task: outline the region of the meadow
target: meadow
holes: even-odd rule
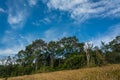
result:
[[[7,80],[120,80],[120,64],[112,64],[114,65],[109,65],[100,67],[86,68],[79,69],[73,70],[68,70],[60,71],[45,73],[41,73],[30,75],[21,76],[17,77],[8,78]]]

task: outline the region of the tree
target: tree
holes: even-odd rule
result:
[[[120,36],[118,36],[110,42],[109,43],[109,51],[110,52],[106,53],[106,60],[110,63],[120,63]]]
[[[96,46],[95,45],[94,50],[92,53],[93,53],[92,56],[94,60],[94,64],[98,66],[100,66],[104,64],[105,64],[105,57],[101,50],[102,49],[98,49],[100,48]]]
[[[47,47],[47,43],[41,39],[37,39],[39,40],[35,40],[32,44],[32,48],[31,48],[33,52],[32,57],[33,55],[33,60],[35,64],[35,69],[37,70],[39,66],[37,65],[40,64],[42,64],[42,62],[40,60],[42,59],[43,61],[43,57],[47,57],[45,55]],[[42,54],[42,58],[41,56]],[[40,63],[40,62],[41,62],[41,63]]]
[[[68,69],[75,69],[80,68],[86,66],[99,66],[104,65],[104,62],[113,63],[120,63],[120,36],[118,36],[107,44],[106,45],[103,41],[101,48],[97,47],[97,46],[93,48],[93,46],[90,42],[84,43],[80,43],[77,38],[73,36],[74,37],[65,37],[57,41],[51,41],[47,43],[43,40],[42,39],[38,39],[32,42],[32,43],[25,47],[25,50],[20,50],[13,58],[9,56],[4,61],[5,65],[0,65],[0,77],[6,77],[22,75],[29,74],[36,72],[46,72],[55,70]]]
[[[50,58],[50,62],[52,69],[54,67],[54,63],[55,55],[57,54],[58,46],[59,46],[57,42],[55,41],[51,41],[50,43],[49,41],[48,47],[48,51]]]
[[[78,39],[74,36],[72,37],[65,38],[67,37],[65,37],[60,40],[61,45],[62,45],[64,53],[63,51],[63,53],[66,57],[67,56],[71,53],[80,51],[79,50],[77,45],[78,43]]]
[[[16,59],[17,64],[24,66],[26,61],[25,60],[26,54],[25,56],[25,51],[24,50],[20,50],[16,56],[17,56],[17,61]]]
[[[86,55],[87,62],[87,66],[91,65],[90,64],[90,54],[91,56],[90,52],[93,46],[91,43],[85,43],[84,48]]]

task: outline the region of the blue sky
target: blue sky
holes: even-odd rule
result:
[[[120,35],[120,1],[118,0],[0,0],[0,55],[7,55],[16,54],[19,50],[24,49],[26,45],[30,44],[33,40],[38,39],[42,39],[48,42],[48,41],[53,40],[57,40],[63,37],[72,36],[77,36],[80,42],[91,42],[95,45],[100,45],[100,42],[103,41],[107,43],[111,40],[116,36]]]

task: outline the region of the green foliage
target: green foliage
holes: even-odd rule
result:
[[[120,63],[120,53],[116,52],[112,53],[110,52],[106,54],[106,60],[110,63]]]
[[[105,57],[106,55],[106,61],[107,59],[108,63],[120,63],[120,36],[118,36],[110,42],[109,43],[107,46],[109,46],[109,48],[107,48],[107,51]]]
[[[44,66],[40,67],[40,69],[36,72],[49,72],[54,71],[53,67],[49,66]]]
[[[5,66],[0,66],[0,77],[6,77],[6,72],[4,71],[6,71],[4,67]]]
[[[89,67],[94,66],[101,66],[105,64],[105,62],[112,63],[120,63],[120,36],[118,36],[108,44],[105,44],[103,41],[101,48],[97,47],[93,47],[93,45],[89,43],[80,43],[77,38],[73,36],[74,37],[65,37],[63,38],[58,41],[51,41],[47,43],[44,41],[40,39],[34,41],[25,48],[25,50],[22,50],[17,53],[13,58],[9,56],[8,57],[8,58],[4,60],[6,61],[5,65],[1,65],[0,68],[0,77],[10,77],[29,74],[40,72],[47,72],[59,70],[72,69],[76,69],[81,68],[87,66]]]
[[[96,54],[95,52],[92,56],[93,64],[99,66],[100,66],[104,64],[104,56],[102,54],[98,53]]]
[[[65,63],[64,63],[63,67],[67,69],[77,69],[82,67],[86,65],[86,63],[85,56],[81,55],[76,55],[72,56],[70,58],[66,59]]]

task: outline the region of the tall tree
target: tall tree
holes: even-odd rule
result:
[[[54,60],[57,53],[58,47],[59,46],[57,41],[51,41],[50,43],[49,41],[48,48],[48,52],[50,57],[50,61],[51,67],[54,67]]]
[[[72,37],[66,37],[68,38],[65,37],[60,40],[60,42],[64,50],[63,54],[67,55],[66,56],[70,54],[68,53],[78,52],[79,51],[77,47],[78,41],[78,39],[74,36]]]
[[[109,51],[106,55],[106,58],[109,63],[120,63],[120,36],[118,36],[110,42],[109,43]]]
[[[39,66],[37,65],[40,64],[42,64],[42,62],[40,60],[42,59],[43,61],[43,56],[45,55],[47,46],[47,43],[41,39],[37,39],[39,40],[35,40],[32,44],[32,48],[31,48],[33,52],[32,56],[34,56],[34,60],[33,60],[35,64],[35,69],[37,70]],[[41,57],[41,55],[42,55],[42,56]],[[40,62],[41,62],[41,63],[40,63]]]

